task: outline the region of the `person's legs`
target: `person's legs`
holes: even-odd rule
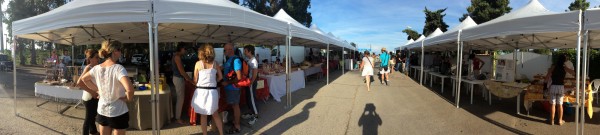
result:
[[[213,122],[214,122],[217,128],[220,135],[222,135],[224,133],[223,128],[223,124],[219,114],[217,113],[219,112],[215,112],[214,114],[213,112],[212,119],[213,117]]]
[[[113,131],[113,135],[125,135],[126,134],[126,130],[124,129],[114,129]]]
[[[111,131],[114,130],[108,126],[104,126],[100,125],[99,127],[100,131],[100,134],[103,135],[111,135]]]
[[[173,83],[175,87],[176,100],[175,111],[175,118],[179,124],[183,124],[183,121],[181,120],[181,116],[183,105],[184,96],[185,92],[185,80],[181,77],[174,76],[173,79]]]
[[[201,128],[203,135],[207,135],[208,134],[207,129],[207,115],[201,115],[201,121],[200,119],[201,123]]]
[[[562,107],[563,99],[564,95],[560,95],[557,100],[559,101],[558,106],[558,111],[559,125],[560,125],[564,124],[563,117],[563,105]]]
[[[98,132],[98,131],[95,124],[95,120],[97,113],[97,109],[98,99],[93,98],[88,101],[86,101],[84,102],[86,111],[86,114],[83,126],[83,135],[93,134],[97,134]]]
[[[240,124],[241,114],[239,104],[238,102],[236,105],[235,103],[232,107],[234,112],[234,124],[235,128],[239,130],[240,128],[241,130]]]
[[[240,124],[241,114],[239,105],[240,95],[240,90],[226,90],[227,96],[228,104],[232,106],[233,110],[234,120],[234,127],[236,127],[231,129],[233,130],[229,130],[228,133],[237,133],[233,131],[235,130],[239,130],[241,129]]]
[[[365,76],[366,82],[366,83],[368,91],[370,91],[370,76],[368,75]]]
[[[554,120],[556,108],[557,98],[556,94],[551,94],[551,108],[550,123],[552,125],[554,125]]]

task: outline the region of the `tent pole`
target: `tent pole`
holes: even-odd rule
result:
[[[588,73],[588,63],[589,60],[588,55],[589,55],[588,50],[589,31],[586,30],[583,39],[584,37],[583,43],[584,41],[583,47],[584,51],[583,52],[583,74],[581,78],[582,80],[582,84],[581,82],[583,88],[582,88],[584,92],[582,95],[582,104],[585,105],[586,101],[586,95],[585,91],[587,90],[587,85],[586,85]],[[580,117],[581,127],[581,131],[582,135],[584,133],[585,117],[585,107],[581,107],[581,113]]]
[[[290,23],[288,23],[288,33],[286,37],[286,83],[287,101],[287,108],[291,108],[291,96],[290,83],[290,79],[291,57],[290,53],[291,41],[291,32]]]
[[[327,45],[326,56],[327,54],[326,58],[327,56],[326,60],[326,64],[327,68],[326,66],[327,71],[326,72],[327,76],[326,81],[327,83],[325,84],[329,85],[329,78],[330,74],[329,70],[330,72],[329,65],[329,56],[330,52],[329,49],[330,49],[329,47],[330,45],[328,41]]]
[[[154,66],[153,73],[154,80],[155,80],[153,85],[156,89],[155,90],[156,103],[155,101],[156,106],[156,110],[157,131],[159,135],[160,135],[161,126],[158,124],[161,123],[160,115],[161,116],[159,109],[160,111],[160,99],[159,92],[160,88],[158,86],[160,80],[159,79],[159,69],[158,56],[159,58],[158,49],[159,51],[158,44],[158,28],[157,23],[154,23],[153,33],[154,37],[154,42],[153,46],[154,56],[152,59],[154,62],[155,60],[154,64],[151,65]]]
[[[155,92],[156,87],[151,87],[151,101],[150,101],[152,109],[152,127],[153,133],[154,135],[158,134],[157,125],[157,119],[156,108],[157,110],[156,101],[156,96]],[[154,39],[153,41],[154,35],[153,26],[153,22],[148,22],[149,43],[150,57],[151,60],[150,61],[151,64],[150,69],[152,72],[154,69],[154,53],[153,49]],[[154,74],[151,74],[151,75],[150,81],[152,85],[154,82]]]
[[[464,45],[463,41],[461,41],[460,43],[459,41],[460,49],[460,60],[459,71],[458,75],[459,75],[457,79],[458,81],[458,86],[456,95],[457,93],[457,106],[459,105],[460,99],[460,93],[461,95],[460,91],[462,79],[462,71],[463,61],[463,57],[464,49],[463,51]]]
[[[580,9],[579,14],[579,20],[578,22],[579,26],[577,34],[577,56],[576,72],[576,98],[577,102],[576,111],[576,118],[575,116],[576,124],[576,133],[577,135],[580,134],[579,131],[579,123],[579,113],[581,105],[580,98],[580,84],[581,62],[581,49],[582,23],[582,12]]]
[[[346,64],[344,55],[345,47],[342,47],[341,59],[342,63],[345,63],[343,64],[342,65],[342,74],[345,74],[345,64]]]
[[[424,48],[423,50],[424,39],[421,44],[421,52],[420,67],[420,75],[419,79],[420,81],[420,85],[423,85],[423,81],[424,67]]]
[[[71,66],[75,66],[74,61],[75,57],[74,53],[75,49],[74,51],[75,41],[75,37],[72,37],[71,41],[72,40],[71,44],[72,42],[71,47]]]
[[[17,82],[16,75],[17,77],[16,64],[16,55],[17,43],[16,36],[13,36],[13,48],[11,49],[12,51],[13,69],[13,85],[14,107],[14,112],[15,116],[18,116],[17,109],[17,98],[16,94],[17,88]]]
[[[460,90],[460,79],[459,81],[461,71],[462,63],[461,56],[462,58],[461,46],[460,35],[461,37],[462,30],[460,30],[458,31],[457,44],[457,56],[456,75],[455,83],[456,83],[455,89],[456,89],[455,93],[456,93],[455,101],[456,103],[456,107],[459,108]]]

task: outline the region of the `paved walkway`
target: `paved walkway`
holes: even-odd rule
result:
[[[515,99],[494,99],[494,103],[491,107],[481,98],[475,98],[473,105],[468,104],[466,95],[462,100],[461,108],[457,109],[452,101],[445,100],[450,98],[451,87],[446,87],[446,92],[440,95],[437,87],[430,89],[419,85],[406,76],[397,73],[393,75],[389,86],[385,86],[378,83],[378,79],[372,84],[372,91],[367,92],[366,87],[357,71],[351,71],[343,75],[339,72],[333,72],[330,85],[325,85],[325,79],[307,81],[306,88],[293,93],[293,108],[284,108],[285,103],[271,100],[260,104],[261,115],[259,121],[253,126],[243,125],[243,134],[265,134],[269,135],[292,134],[445,134],[574,134],[575,127],[572,116],[564,116],[568,123],[562,126],[551,126],[545,123],[546,114],[541,111],[532,111],[531,116],[517,115],[514,112]],[[84,111],[82,108],[66,110],[65,115],[59,115],[50,111],[57,109],[53,103],[40,107],[35,107],[35,98],[19,98],[19,117],[14,117],[12,107],[13,103],[11,98],[4,94],[10,94],[12,89],[0,88],[0,119],[5,122],[0,122],[0,134],[80,134]],[[199,126],[188,126],[173,124],[163,127],[162,134],[176,135],[185,134],[197,134],[201,132]],[[600,119],[596,118],[586,121],[586,134],[600,133]],[[151,134],[150,130],[142,131],[129,130],[128,134]],[[20,85],[18,94],[29,95],[32,90],[22,90]],[[600,116],[597,111],[595,116]]]

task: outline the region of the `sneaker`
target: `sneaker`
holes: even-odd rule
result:
[[[228,113],[226,110],[224,113],[223,111],[223,116],[222,117],[223,123],[227,123],[228,119],[227,120],[228,116],[227,118],[228,114]]]
[[[254,125],[255,123],[258,119],[257,117],[253,117],[252,119],[248,121],[249,126],[250,125]]]
[[[253,114],[247,113],[249,114],[245,114],[240,117],[243,119],[249,119],[255,117],[255,114]]]

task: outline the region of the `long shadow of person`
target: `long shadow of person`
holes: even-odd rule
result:
[[[309,112],[310,109],[315,107],[316,106],[316,102],[309,102],[303,107],[303,111],[300,113],[293,116],[287,118],[283,120],[276,125],[265,131],[263,134],[275,135],[279,135],[282,134],[286,131],[292,127],[301,123],[305,121],[309,118],[310,110]]]
[[[365,105],[365,107],[364,111],[361,115],[358,122],[358,126],[362,126],[363,128],[363,135],[377,135],[378,133],[378,128],[381,124],[382,126],[382,120],[376,111],[375,112],[376,108],[375,105],[373,103],[369,103]]]

